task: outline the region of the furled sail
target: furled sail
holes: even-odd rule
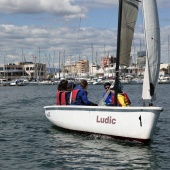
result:
[[[124,65],[129,66],[130,64],[130,56],[131,48],[134,32],[134,30],[136,23],[138,12],[138,0],[123,0],[122,8],[122,12],[121,29],[121,36],[120,53],[120,65]]]
[[[145,100],[155,100],[156,96],[156,91],[155,91],[158,80],[160,67],[160,31],[158,15],[157,6],[156,0],[143,0],[143,9],[144,23],[144,27],[146,43],[146,65],[144,78],[143,87],[142,98]]]

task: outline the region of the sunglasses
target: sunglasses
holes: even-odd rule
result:
[[[111,86],[106,86],[105,89],[109,89],[110,87]]]

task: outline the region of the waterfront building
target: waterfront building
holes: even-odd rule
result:
[[[114,78],[115,76],[115,68],[116,58],[110,55],[106,56],[101,58],[101,65],[99,65],[92,63],[85,59],[86,60],[80,60],[77,62],[72,62],[66,63],[61,65],[61,68],[57,69],[60,71],[53,70],[52,72],[50,67],[50,71],[46,68],[46,64],[33,62],[18,62],[14,63],[2,64],[0,66],[0,79],[4,79],[11,80],[23,77],[29,80],[34,79],[43,80],[48,78],[47,75],[48,73],[50,76],[50,78],[54,78],[58,79],[63,78],[78,78],[82,77],[87,78],[101,77],[108,78]],[[145,68],[146,54],[145,50],[137,53],[136,63],[132,63],[129,67],[120,68],[120,77],[124,77],[129,76],[136,78],[134,77],[143,77]],[[169,65],[167,64],[161,64],[160,67],[160,75],[164,76],[164,75],[168,74],[168,69]]]
[[[69,78],[72,77],[72,78],[77,76],[77,73],[76,62],[73,62],[68,64],[62,65],[62,71],[65,71],[62,73],[59,72],[55,77],[59,78],[59,79],[63,77],[65,78]]]
[[[0,78],[4,78],[8,80],[12,80],[17,79],[23,77],[29,80],[32,79],[42,79],[40,80],[46,79],[46,64],[41,63],[25,62],[17,62],[15,63],[1,64],[0,67]]]
[[[76,63],[76,67],[77,73],[82,75],[83,74],[89,73],[89,61],[87,60],[81,60]]]
[[[141,51],[137,53],[137,64],[136,62],[138,69],[142,69],[141,70],[145,67],[146,59],[146,51]]]
[[[64,69],[64,73],[62,75],[66,78],[71,77],[73,78],[78,77],[82,76],[80,77],[84,77],[88,76],[89,72],[89,61],[87,60],[80,60],[77,62],[75,62],[63,65],[62,68],[63,71]]]
[[[110,55],[108,56],[102,57],[101,60],[101,66],[104,70],[106,67],[113,67],[114,63],[116,63],[116,58]]]

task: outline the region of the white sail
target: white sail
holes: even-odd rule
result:
[[[146,43],[146,56],[147,54],[146,61],[146,67],[144,79],[142,97],[145,100],[149,99],[154,100],[155,100],[156,94],[156,86],[158,81],[160,65],[160,31],[158,15],[157,6],[156,0],[143,0],[143,9],[144,23],[144,27]],[[148,85],[149,82],[149,87]],[[149,90],[149,95],[148,93]]]
[[[146,55],[146,61],[145,70],[143,84],[143,89],[142,98],[145,99],[152,99],[150,93],[150,84],[149,71],[149,67],[148,58]]]
[[[130,62],[130,56],[131,48],[134,32],[134,30],[136,23],[138,11],[138,1],[136,0],[123,0],[122,9],[123,7],[122,11],[121,32],[121,37],[120,54],[120,65],[124,65],[129,66]]]

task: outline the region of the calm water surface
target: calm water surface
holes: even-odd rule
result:
[[[46,105],[51,105],[55,103],[56,86],[52,85],[42,86],[7,87],[0,87],[0,157],[0,170],[25,170],[29,169],[38,170],[53,170],[82,169],[107,170],[114,169],[119,170],[146,169],[161,170],[170,169],[170,85],[158,85],[158,93],[156,105],[162,106],[164,110],[161,114],[154,135],[154,139],[150,144],[146,145],[125,141],[114,140],[109,138],[95,135],[83,135],[61,131],[54,126],[46,119],[43,107]],[[132,102],[132,105],[142,105],[141,95],[142,85],[124,85],[124,89],[128,94]],[[90,85],[88,91],[89,89],[88,97],[93,101],[98,103],[103,91],[103,86],[98,85],[94,86]]]

